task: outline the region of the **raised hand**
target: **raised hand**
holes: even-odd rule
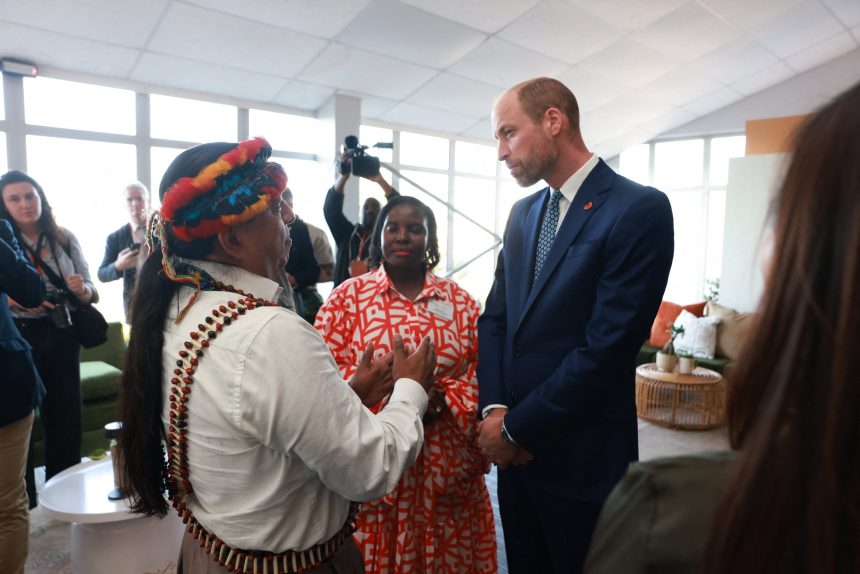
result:
[[[369,343],[363,353],[358,366],[349,384],[359,397],[365,406],[370,407],[378,403],[392,392],[394,381],[392,373],[392,367],[393,353],[389,353],[373,362],[373,344]]]
[[[401,335],[395,335],[393,341],[394,345],[392,371],[395,381],[400,378],[409,378],[415,380],[429,393],[435,379],[435,368],[436,362],[435,345],[429,337],[425,337],[415,352],[408,356]]]

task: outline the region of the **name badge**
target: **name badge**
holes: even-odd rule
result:
[[[431,313],[447,321],[453,320],[454,309],[452,303],[443,300],[431,299],[427,305],[427,310]]]

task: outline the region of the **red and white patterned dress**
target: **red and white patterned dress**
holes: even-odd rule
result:
[[[496,543],[493,512],[483,475],[489,471],[489,464],[477,447],[477,416],[478,390],[476,381],[478,304],[454,282],[427,272],[424,287],[414,302],[397,292],[382,266],[376,271],[348,280],[336,288],[318,313],[315,326],[329,346],[345,379],[350,379],[368,342],[373,342],[376,357],[391,351],[393,335],[400,334],[413,349],[425,335],[430,335],[436,346],[437,359],[436,384],[444,389],[447,409],[440,418],[426,425],[424,445],[415,465],[404,474],[395,490],[382,498],[362,505],[355,538],[363,554],[367,573],[454,573],[497,573]]]

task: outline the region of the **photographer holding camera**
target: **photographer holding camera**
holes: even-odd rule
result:
[[[353,174],[375,182],[382,188],[387,202],[400,195],[382,176],[379,171],[379,159],[365,154],[366,146],[359,146],[356,136],[347,136],[345,143],[345,149],[340,166],[340,175],[333,187],[328,190],[324,205],[324,216],[334,238],[337,251],[335,262],[333,281],[335,288],[348,278],[364,274],[369,270],[369,258],[370,238],[381,207],[380,202],[374,198],[367,198],[362,208],[362,222],[353,224],[343,213],[345,187],[349,177]]]
[[[33,178],[21,171],[13,170],[0,177],[0,216],[11,224],[16,238],[30,262],[43,278],[48,296],[36,307],[25,307],[29,302],[9,300],[9,307],[18,329],[31,346],[34,361],[47,392],[40,406],[40,417],[45,439],[46,480],[81,460],[81,420],[80,339],[71,321],[70,306],[78,307],[98,301],[98,295],[90,278],[88,267],[77,239],[70,231],[57,225],[43,189]],[[31,508],[37,504],[32,460],[28,460],[26,479]]]

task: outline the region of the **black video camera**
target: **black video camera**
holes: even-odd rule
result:
[[[367,177],[371,177],[379,174],[380,168],[380,160],[376,157],[366,154],[365,150],[369,147],[365,145],[360,145],[357,137],[353,135],[345,137],[343,159],[341,163],[341,173],[348,173],[351,168],[352,175]],[[372,147],[392,147],[392,144],[377,144]]]

